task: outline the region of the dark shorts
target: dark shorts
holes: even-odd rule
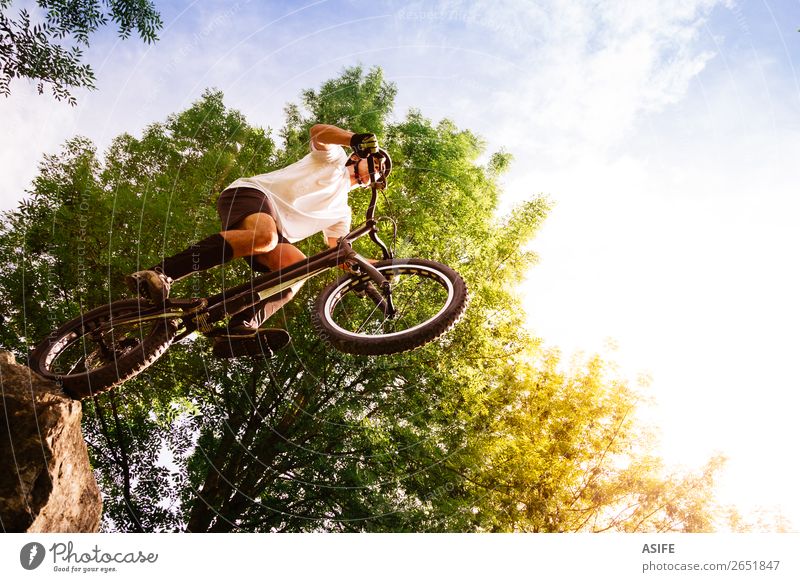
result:
[[[248,216],[257,213],[265,213],[275,218],[275,211],[269,198],[260,191],[253,188],[234,188],[222,192],[217,202],[217,209],[222,225],[222,231],[233,230]],[[270,272],[270,269],[254,260],[254,257],[243,257],[250,265],[253,270],[260,272]],[[278,231],[278,242],[290,244],[288,240]]]

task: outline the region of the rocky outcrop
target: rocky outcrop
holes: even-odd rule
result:
[[[82,404],[66,396],[57,385],[38,376],[28,368],[17,364],[11,354],[0,350],[0,532],[98,532],[102,511],[102,499],[89,462],[87,449],[81,430]]]

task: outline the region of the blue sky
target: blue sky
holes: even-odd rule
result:
[[[96,71],[98,92],[79,91],[76,109],[40,96],[25,81],[15,81],[11,98],[0,101],[6,131],[0,145],[2,209],[13,207],[35,174],[37,161],[73,134],[87,135],[102,149],[121,131],[137,134],[147,124],[188,106],[209,86],[224,90],[228,104],[243,111],[252,124],[280,128],[284,105],[352,64],[380,65],[398,88],[397,118],[414,106],[433,119],[447,117],[485,137],[489,151],[505,148],[516,160],[505,180],[505,207],[541,191],[554,201],[555,209],[532,247],[542,258],[522,290],[532,330],[567,353],[598,351],[619,362],[620,374],[652,378],[645,391],[656,401],[647,418],[661,427],[662,451],[670,462],[696,467],[717,450],[731,457],[720,494],[746,511],[780,505],[800,528],[800,510],[794,489],[800,475],[791,464],[800,435],[795,416],[800,388],[793,364],[800,352],[796,220],[798,215],[796,157],[800,143],[800,3],[793,1],[643,0],[639,2],[571,2],[519,0],[428,2],[265,2],[241,1],[157,2],[166,25],[156,46],[117,40],[110,30],[98,36],[87,54]]]

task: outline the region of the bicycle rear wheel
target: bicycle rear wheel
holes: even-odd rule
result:
[[[393,354],[417,348],[437,338],[452,328],[464,313],[467,301],[467,290],[464,281],[453,269],[434,261],[419,259],[395,259],[379,262],[374,265],[390,282],[392,299],[397,313],[392,317],[388,316],[385,301],[380,293],[366,276],[350,275],[325,288],[316,301],[313,316],[313,323],[319,335],[337,349],[347,353],[366,355]]]
[[[67,394],[76,399],[80,399],[105,392],[142,372],[162,355],[172,342],[177,332],[179,320],[162,318],[115,324],[115,320],[134,316],[153,307],[136,300],[122,300],[94,309],[66,323],[53,332],[32,351],[29,357],[29,365],[37,373],[59,383]]]

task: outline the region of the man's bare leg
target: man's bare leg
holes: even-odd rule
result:
[[[276,225],[272,216],[266,213],[254,213],[246,217],[231,229],[220,233],[234,250],[234,258],[253,256],[255,261],[273,271],[281,270],[306,258],[305,254],[291,244],[280,243]],[[301,281],[277,297],[268,299],[236,315],[229,324],[230,328],[242,327],[256,329],[285,304],[291,300],[303,285]]]
[[[247,217],[238,224],[235,230],[226,231],[209,236],[177,254],[166,258],[160,263],[146,270],[134,273],[126,278],[127,285],[135,292],[149,297],[158,305],[167,299],[172,283],[195,272],[202,271],[226,263],[234,258],[269,252],[275,248],[278,243],[277,229],[273,218],[267,213],[255,213]]]
[[[279,243],[279,239],[275,222],[272,216],[266,213],[253,213],[235,225],[233,229],[221,232],[220,234],[232,248],[234,258],[269,253],[274,250]]]

